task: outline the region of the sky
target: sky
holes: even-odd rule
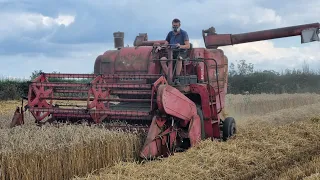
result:
[[[307,3],[302,0],[281,1],[277,0],[227,0],[223,1],[217,0],[154,0],[150,1],[144,0],[86,0],[0,0],[0,77],[6,77],[29,78],[32,72],[36,70],[41,70],[45,72],[78,73],[93,73],[94,62],[97,56],[108,50],[114,49],[113,42],[113,32],[121,31],[125,33],[125,45],[133,46],[134,38],[140,33],[148,33],[149,40],[163,40],[171,29],[171,20],[178,17],[181,21],[181,28],[188,32],[191,43],[196,47],[204,47],[201,31],[213,26],[219,34],[233,34],[305,24],[320,22],[320,0],[308,0]],[[300,36],[285,38],[221,47],[229,59],[229,63],[234,63],[243,59],[249,63],[253,63],[256,70],[271,70],[280,71],[293,68],[300,69],[305,61],[314,70],[320,70],[320,42],[301,44]]]

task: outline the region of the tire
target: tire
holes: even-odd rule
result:
[[[204,124],[204,120],[203,113],[201,107],[202,106],[197,105],[197,114],[199,115],[201,124],[201,139],[204,140],[206,136],[205,135]]]
[[[237,131],[235,119],[231,117],[227,117],[223,122],[222,131],[223,129],[223,140],[225,141],[231,137],[235,134],[236,134],[236,129]]]

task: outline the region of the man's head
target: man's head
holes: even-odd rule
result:
[[[172,24],[172,30],[175,32],[179,32],[180,30],[180,26],[181,24],[179,19],[173,19]]]

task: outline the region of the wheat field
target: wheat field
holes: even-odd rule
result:
[[[132,179],[304,179],[320,179],[320,95],[312,94],[284,94],[278,95],[261,94],[257,95],[228,95],[226,101],[226,115],[235,117],[239,128],[237,136],[226,142],[213,142],[208,140],[201,142],[198,146],[183,153],[177,153],[173,156],[162,160],[141,163],[137,161],[137,155],[144,140],[139,134],[109,131],[100,127],[91,127],[83,125],[62,125],[58,128],[49,125],[41,127],[35,126],[30,114],[26,113],[27,121],[25,125],[11,129],[8,128],[15,106],[19,105],[20,101],[10,101],[0,102],[0,174],[0,179]]]

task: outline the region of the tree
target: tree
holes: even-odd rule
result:
[[[305,74],[310,74],[310,71],[309,66],[306,62],[305,59],[302,66],[302,73]]]
[[[30,75],[31,80],[35,79],[37,77],[42,73],[44,72],[41,70],[36,70],[33,72],[32,73],[31,77]]]
[[[230,69],[229,72],[229,76],[231,76],[231,77],[237,74],[237,72],[236,72],[234,63],[231,63],[229,69]]]
[[[246,75],[250,74],[254,72],[254,65],[251,63],[247,64],[246,61],[247,60],[240,60],[238,64],[237,63],[238,72],[239,70],[239,75]]]

